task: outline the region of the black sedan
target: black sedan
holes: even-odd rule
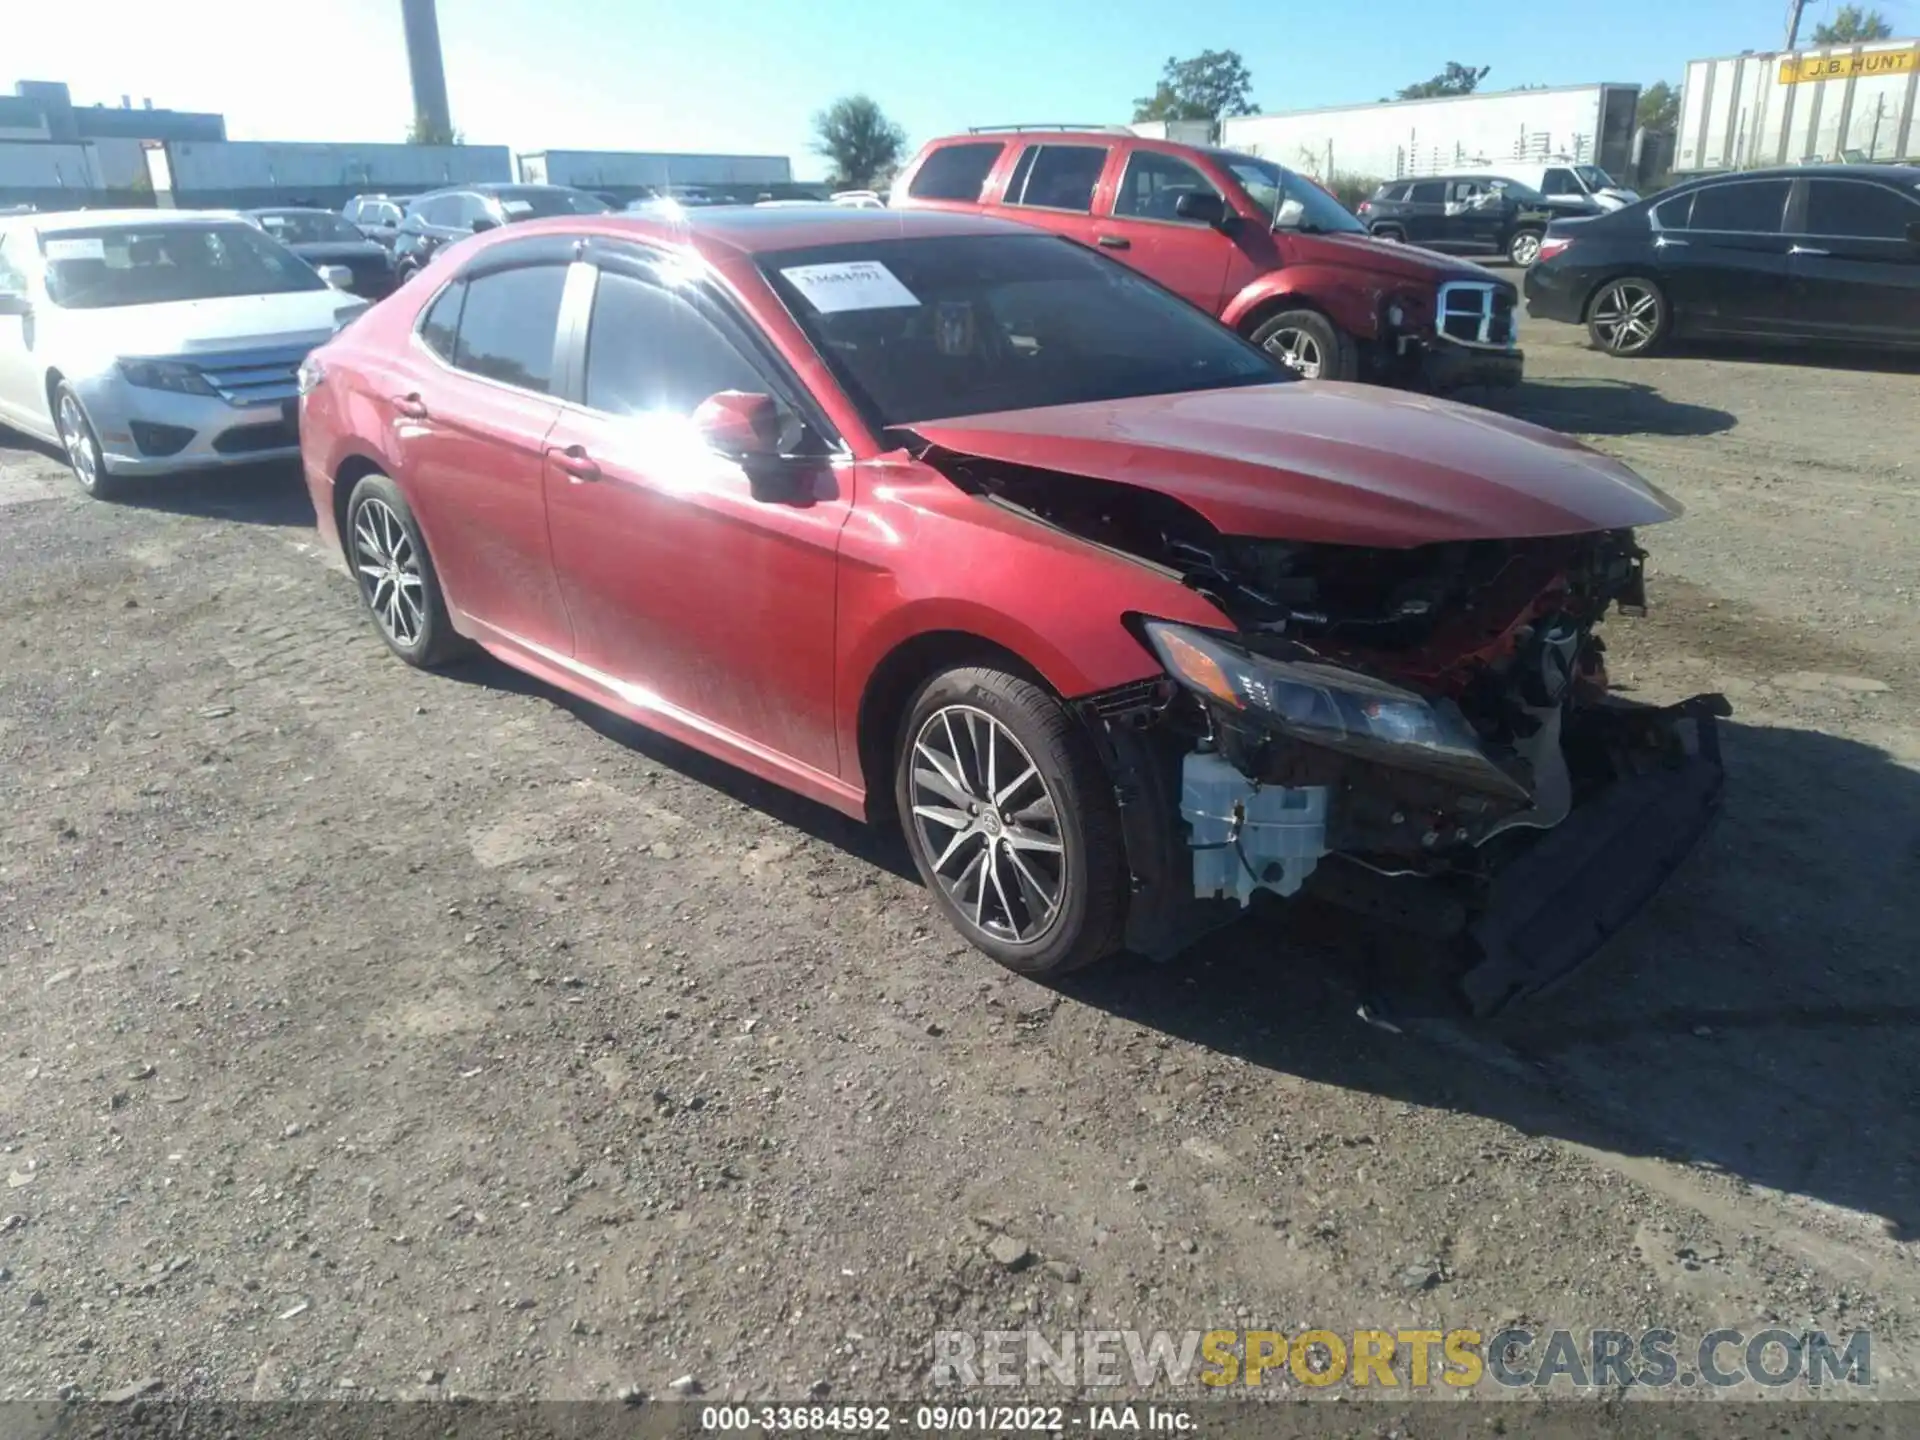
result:
[[[369,299],[379,299],[395,288],[393,261],[388,251],[338,214],[321,208],[280,207],[255,209],[244,212],[247,218],[313,266],[331,265],[347,267],[353,273],[352,292]]]
[[[1530,316],[1586,325],[1595,346],[1612,354],[1631,357],[1651,352],[1670,336],[1838,342],[1889,348],[1920,347],[1920,168],[1886,165],[1820,165],[1744,172],[1689,182],[1610,214],[1552,223],[1524,286]]]

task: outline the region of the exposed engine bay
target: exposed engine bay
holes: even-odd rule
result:
[[[1317,897],[1461,934],[1475,927],[1481,959],[1502,950],[1512,970],[1516,942],[1487,928],[1523,923],[1493,915],[1505,876],[1552,837],[1570,865],[1602,863],[1559,833],[1619,789],[1642,795],[1649,812],[1591,840],[1627,869],[1603,893],[1653,892],[1678,857],[1641,875],[1679,837],[1689,851],[1717,801],[1720,774],[1712,719],[1729,712],[1717,695],[1663,710],[1611,696],[1600,624],[1609,613],[1645,613],[1644,553],[1630,530],[1389,549],[1225,536],[1177,498],[1126,484],[941,454],[927,456],[964,490],[1161,569],[1208,599],[1235,624],[1230,634],[1138,618],[1139,635],[1167,666],[1166,683],[1093,699],[1091,711],[1138,767],[1178,766],[1165,785],[1185,825],[1194,900],[1247,904],[1256,891]],[[1574,876],[1536,874],[1516,903],[1529,916]],[[1532,985],[1496,977],[1486,988],[1489,1009]],[[1665,776],[1691,769],[1698,784],[1680,798]]]

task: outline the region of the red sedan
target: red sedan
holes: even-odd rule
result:
[[[1266,890],[1425,923],[1473,1009],[1489,1011],[1577,964],[1648,897],[1699,836],[1720,794],[1714,696],[1660,710],[1609,698],[1596,626],[1608,609],[1645,604],[1636,528],[1671,518],[1678,508],[1623,466],[1554,434],[1449,402],[1292,379],[1270,357],[1138,274],[1072,242],[993,220],[945,213],[739,208],[668,220],[581,215],[527,223],[468,240],[314,354],[301,375],[303,460],[325,544],[340,547],[384,642],[407,663],[432,668],[473,644],[555,685],[851,815],[899,821],[930,894],[969,941],[1014,970],[1052,975],[1123,949],[1170,956]]]

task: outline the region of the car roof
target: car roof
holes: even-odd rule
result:
[[[838,244],[969,235],[1035,235],[1040,233],[1030,226],[965,212],[934,210],[880,210],[827,203],[803,207],[753,206],[697,208],[671,218],[630,211],[528,220],[491,234],[491,244],[546,233],[583,233],[690,247],[710,257],[726,253],[747,255]]]
[[[1793,178],[1808,177],[1874,179],[1905,186],[1920,186],[1920,171],[1911,166],[1895,164],[1872,164],[1822,163],[1770,167],[1695,177],[1684,183],[1689,187],[1717,180],[1736,180]]]
[[[279,205],[277,206],[251,207],[240,213],[251,216],[268,215],[291,215],[295,214],[324,215],[334,218],[339,218],[337,212],[323,207],[304,205]]]
[[[34,227],[44,234],[56,234],[68,231],[127,227],[146,228],[241,220],[240,212],[221,210],[173,210],[128,208],[91,211],[68,211],[37,214],[31,217]]]

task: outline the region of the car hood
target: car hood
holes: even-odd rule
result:
[[[1316,243],[1327,248],[1325,257],[1339,263],[1390,275],[1400,279],[1427,282],[1466,278],[1506,285],[1510,283],[1481,266],[1462,258],[1363,235],[1339,234],[1320,234],[1311,237]]]
[[[1534,537],[1643,526],[1677,517],[1682,507],[1622,464],[1555,432],[1469,406],[1350,384],[1306,381],[1015,411],[916,424],[911,431],[946,450],[990,460],[1102,479],[1163,493],[1190,506],[1225,535],[1400,548],[1446,541]]]
[[[114,356],[162,356],[319,343],[335,333],[340,313],[363,309],[365,303],[331,288],[304,291],[60,312],[64,335],[83,348]]]

